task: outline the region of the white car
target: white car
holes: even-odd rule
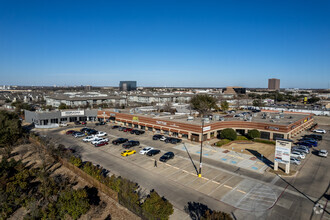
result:
[[[108,142],[109,140],[106,138],[97,138],[90,143],[94,145],[104,141]]]
[[[145,154],[149,151],[155,148],[151,147],[146,147],[142,149],[139,153],[141,154]]]
[[[290,163],[293,164],[300,165],[301,161],[295,158],[290,158]]]
[[[67,123],[60,123],[61,128],[62,127],[64,127],[68,126]]]
[[[95,136],[100,137],[107,136],[107,133],[102,131],[98,131],[95,135]]]
[[[315,133],[319,133],[324,134],[327,132],[323,129],[314,129],[313,132]]]
[[[94,136],[88,136],[84,138],[83,141],[85,142],[89,142],[94,140],[98,137]]]
[[[305,155],[303,153],[295,151],[291,152],[291,155],[290,156],[294,158],[303,159],[305,159]]]
[[[162,136],[159,140],[162,141],[164,141],[168,138],[166,136]]]
[[[318,156],[325,157],[327,157],[328,153],[328,151],[326,150],[321,150],[318,152]]]

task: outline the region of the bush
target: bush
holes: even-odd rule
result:
[[[247,140],[249,139],[244,136],[237,136],[237,139],[235,140]]]
[[[230,141],[231,143],[231,140],[225,139],[218,141],[215,145],[219,147],[229,143]]]
[[[169,219],[169,216],[174,213],[173,205],[167,201],[164,197],[160,197],[153,189],[142,205],[142,209],[144,213],[145,216],[149,219],[156,219],[154,220],[161,219]]]
[[[248,132],[248,136],[250,139],[259,138],[260,138],[260,132],[258,130],[254,129],[253,130],[249,130]]]
[[[266,140],[260,139],[254,139],[253,141],[255,142],[267,144],[275,145],[276,144],[275,141]]]
[[[71,156],[70,159],[70,163],[71,163],[75,166],[79,168],[80,166],[81,168],[82,162],[81,158],[73,156]]]
[[[237,136],[237,134],[235,130],[230,128],[229,128],[222,130],[220,134],[220,138],[223,139],[236,140]]]

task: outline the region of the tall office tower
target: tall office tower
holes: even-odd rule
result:
[[[272,78],[270,79],[268,79],[268,89],[271,90],[275,90],[279,91],[280,89],[280,79]]]

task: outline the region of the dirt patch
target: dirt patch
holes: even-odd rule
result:
[[[330,117],[328,116],[315,116],[314,118],[316,123],[319,125],[323,125],[328,126],[330,125]]]
[[[291,177],[296,175],[297,173],[298,172],[294,170],[290,170],[289,174],[286,174],[284,169],[279,167],[280,168],[276,171],[272,169],[268,169],[268,172],[271,173],[276,174],[282,176]]]
[[[236,142],[230,143],[221,147],[222,149],[234,151],[240,153],[246,154],[252,156],[258,156],[262,154],[264,157],[269,158],[273,155],[275,150],[275,146],[261,143],[258,143],[250,141],[242,141],[240,142]]]

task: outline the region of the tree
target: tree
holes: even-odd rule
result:
[[[142,209],[144,213],[148,219],[160,219],[162,220],[169,219],[169,216],[174,213],[173,205],[167,201],[164,197],[160,197],[154,190],[152,190],[149,195],[146,199],[144,203],[142,205]]]
[[[233,220],[231,216],[230,215],[230,214],[224,212],[218,211],[214,211],[208,210],[204,213],[206,214],[200,219],[205,220]]]
[[[222,130],[220,134],[220,138],[223,139],[236,140],[237,136],[237,134],[235,130],[230,128],[225,128],[227,129]]]
[[[63,109],[67,109],[68,108],[66,104],[65,103],[61,103],[58,108],[59,110]]]
[[[71,156],[70,159],[70,163],[71,163],[77,167],[81,167],[82,163],[82,162],[81,158],[73,156]]]
[[[260,132],[258,130],[254,129],[253,130],[249,130],[248,132],[248,136],[250,139],[259,138],[260,138]]]
[[[0,110],[0,147],[9,146],[11,146],[21,137],[22,133],[21,122],[17,114],[2,110],[1,112]]]
[[[257,107],[261,107],[262,105],[261,101],[259,100],[253,100],[253,106]]]
[[[221,104],[221,110],[223,111],[227,111],[229,108],[229,103],[226,101],[222,101]]]
[[[217,108],[216,103],[216,99],[213,97],[209,95],[205,94],[200,94],[193,97],[190,102],[192,108],[198,111],[202,118],[205,114],[206,114],[210,112],[212,108]]]

